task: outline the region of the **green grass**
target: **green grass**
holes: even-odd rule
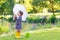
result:
[[[29,38],[27,38],[26,39],[25,34],[22,39],[17,39],[13,36],[15,35],[11,35],[6,37],[0,37],[0,40],[60,40],[60,29],[55,29],[53,30],[42,30],[42,32],[40,31],[36,31],[38,32],[31,33]]]

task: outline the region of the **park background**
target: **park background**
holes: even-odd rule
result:
[[[0,0],[0,40],[60,40],[60,37],[59,39],[60,35],[60,0]],[[20,3],[18,4],[24,5],[28,13],[28,16],[25,22],[23,20],[22,25],[22,33],[21,33],[23,37],[22,39],[16,39],[14,38],[15,26],[15,21],[13,21],[13,9],[14,5],[18,2]]]

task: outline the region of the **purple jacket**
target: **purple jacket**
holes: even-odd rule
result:
[[[22,26],[22,17],[20,15],[19,19],[15,18],[16,22],[16,29],[21,29],[22,28],[21,24]]]

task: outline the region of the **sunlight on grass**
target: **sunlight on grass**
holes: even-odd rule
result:
[[[24,34],[22,39],[17,39],[13,36],[15,35],[11,35],[6,37],[0,37],[0,40],[60,40],[60,30],[59,32],[60,29],[57,29],[53,30],[45,30],[41,32],[36,31],[39,33],[31,33],[29,38],[25,38],[27,37],[25,36]]]

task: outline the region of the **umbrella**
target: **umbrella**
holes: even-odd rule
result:
[[[28,14],[24,6],[19,4],[15,4],[13,8],[13,14],[15,15],[20,11],[24,12],[23,13],[22,17],[22,21],[26,21],[26,19],[28,15]]]

